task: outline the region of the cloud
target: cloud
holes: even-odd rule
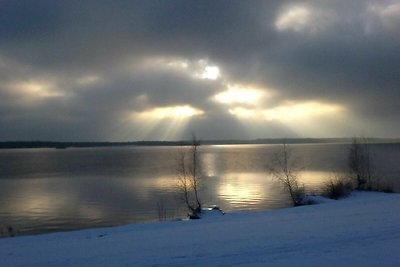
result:
[[[319,10],[308,5],[290,5],[282,10],[279,14],[275,22],[275,26],[278,31],[291,31],[299,33],[311,34],[315,34],[320,32],[331,26],[336,22],[337,18],[335,15],[327,10]]]
[[[124,140],[188,138],[193,130],[202,138],[246,138],[317,135],[322,136],[342,136],[361,134],[397,137],[399,129],[396,122],[399,113],[400,39],[398,32],[399,4],[395,1],[245,1],[173,1],[120,1],[111,3],[102,1],[3,1],[0,23],[0,140],[32,139],[53,140]],[[176,107],[194,115],[180,120],[168,118]],[[165,115],[159,120],[137,118],[156,111]],[[301,114],[305,119],[294,116]]]
[[[366,14],[366,18],[367,22],[366,25],[365,30],[367,34],[375,34],[380,32],[378,31],[387,31],[394,34],[398,34],[400,33],[398,25],[400,24],[400,3],[373,3],[368,6]]]

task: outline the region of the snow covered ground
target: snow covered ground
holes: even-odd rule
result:
[[[391,194],[364,192],[355,192],[349,198],[337,201],[330,201],[317,205],[298,207],[266,212],[248,213],[237,213],[208,217],[200,220],[168,222],[86,230],[71,232],[0,239],[0,266],[238,266],[400,266],[400,194]]]

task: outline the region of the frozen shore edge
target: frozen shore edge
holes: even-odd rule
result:
[[[233,266],[237,265],[252,266],[284,266],[288,265],[305,266],[400,266],[400,255],[397,250],[400,246],[400,194],[390,194],[371,192],[354,192],[348,198],[336,201],[328,201],[321,204],[263,212],[229,213],[223,216],[213,216],[199,220],[127,225],[117,227],[92,229],[68,232],[0,239],[0,255],[3,266],[188,266]]]

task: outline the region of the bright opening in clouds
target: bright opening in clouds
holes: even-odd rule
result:
[[[57,91],[54,87],[50,82],[28,81],[22,81],[20,82],[15,82],[11,83],[8,87],[14,92],[12,93],[18,94],[27,101],[32,101],[47,98],[59,97],[64,96],[64,93]]]
[[[206,66],[204,69],[203,73],[199,76],[204,79],[217,80],[220,75],[220,71],[218,67],[216,66]]]
[[[205,111],[189,106],[191,105],[182,105],[178,106],[157,107],[140,112],[131,112],[129,115],[129,120],[125,120],[123,124],[134,124],[133,130],[126,130],[129,131],[133,131],[141,140],[147,139],[155,133],[153,132],[158,132],[157,139],[162,140],[171,140],[175,138],[184,138],[184,132],[188,124],[192,118],[203,115]]]
[[[231,104],[240,103],[254,105],[258,103],[262,98],[264,96],[264,92],[260,90],[242,87],[236,86],[228,86],[228,90],[222,92],[215,95],[214,97],[217,102],[224,104]]]
[[[139,117],[154,119],[179,118],[187,118],[198,115],[204,114],[204,111],[194,108],[188,105],[183,105],[183,106],[161,107],[155,108],[148,111],[141,112],[136,115]]]
[[[316,117],[323,116],[330,116],[339,115],[337,114],[343,110],[339,105],[335,105],[315,102],[306,102],[304,103],[291,103],[269,109],[263,110],[262,115],[267,120],[276,120],[289,122],[293,120],[297,120],[301,119],[306,120],[312,119]]]
[[[336,115],[340,114],[344,109],[338,105],[314,102],[301,102],[299,103],[290,103],[284,104],[271,108],[252,108],[236,107],[229,109],[230,113],[241,119],[246,119],[263,120],[272,121],[274,120],[284,122],[290,122],[294,120],[309,120],[313,119],[317,117],[327,117]]]
[[[155,57],[151,57],[143,60],[139,65],[139,67],[147,71],[164,70],[168,70],[172,72],[177,72],[181,73],[190,77],[202,79],[217,80],[220,76],[220,70],[218,66],[212,65],[205,59],[192,60],[181,58]],[[138,62],[133,62],[134,67]]]

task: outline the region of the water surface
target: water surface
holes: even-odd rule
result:
[[[48,149],[32,149],[0,150],[0,227],[12,226],[18,233],[36,233],[143,222],[158,221],[159,211],[164,209],[167,219],[183,218],[187,212],[180,199],[176,184],[176,157],[184,147],[134,147]],[[251,210],[269,210],[290,206],[290,199],[279,183],[267,171],[271,160],[271,156],[281,149],[281,145],[226,145],[222,146],[200,146],[200,153],[203,173],[201,198],[205,205],[217,205],[226,211]],[[307,145],[291,145],[290,147],[301,171],[300,178],[310,192],[321,192],[326,181],[338,173],[345,172],[348,146],[339,144],[311,144]],[[397,163],[400,157],[400,145],[373,145],[371,149],[375,165],[375,172],[384,177],[381,182],[393,185],[398,189],[400,169]]]

